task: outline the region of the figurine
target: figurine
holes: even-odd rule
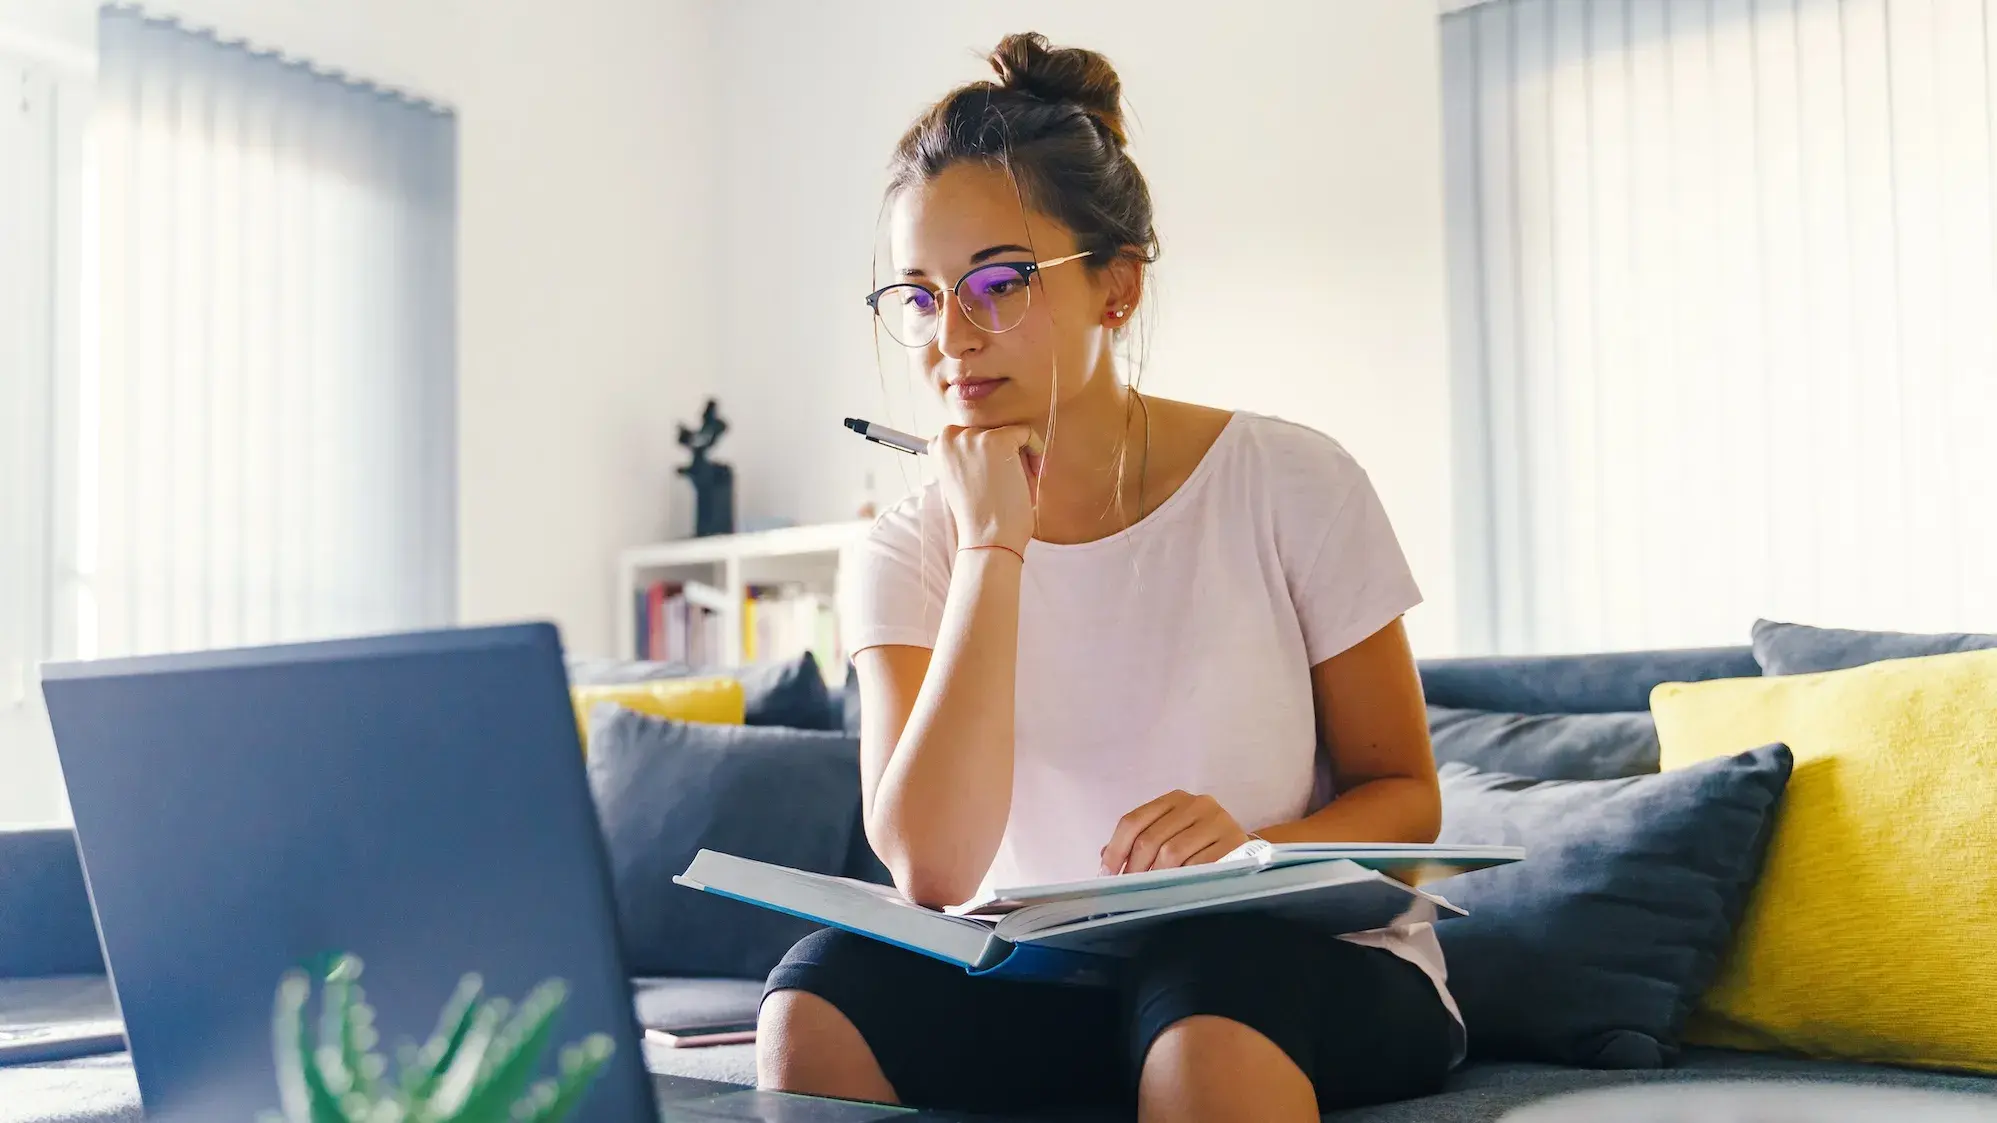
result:
[[[688,477],[696,493],[695,537],[734,533],[733,475],[731,466],[708,459],[709,451],[727,428],[727,423],[719,416],[717,402],[710,398],[705,405],[699,430],[690,430],[683,424],[678,426],[678,442],[692,453],[692,462],[678,469],[678,474]]]

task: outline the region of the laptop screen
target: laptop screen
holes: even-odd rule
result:
[[[476,971],[488,993],[518,1001],[544,979],[564,979],[570,991],[553,1036],[558,1047],[601,1031],[617,1051],[575,1115],[576,1123],[629,1123],[656,1118],[616,934],[607,862],[588,787],[556,629],[538,624],[47,666],[44,688],[92,896],[149,1117],[180,1121],[250,1120],[279,1105],[271,1042],[274,997],[283,974],[350,952],[365,964],[361,982],[392,1066],[398,1043],[426,1041],[462,976]]]

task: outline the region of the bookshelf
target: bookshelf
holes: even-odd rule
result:
[[[839,555],[845,546],[863,536],[872,525],[871,519],[697,538],[634,547],[618,554],[617,615],[618,658],[632,658],[639,652],[634,600],[652,581],[698,582],[720,593],[711,606],[720,614],[725,666],[741,662],[743,649],[743,601],[751,585],[796,583],[829,595],[834,591]]]

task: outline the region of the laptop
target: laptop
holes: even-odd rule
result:
[[[556,628],[529,624],[45,666],[43,685],[99,929],[148,1119],[179,1123],[246,1123],[280,1106],[273,1065],[272,1016],[277,985],[287,971],[351,952],[364,962],[361,980],[392,1066],[397,1042],[424,1042],[463,974],[478,972],[488,994],[518,1001],[544,979],[561,978],[569,990],[553,1039],[560,1046],[601,1031],[616,1050],[570,1123],[649,1123],[652,1119],[911,1118],[890,1107],[779,1097],[704,1081],[648,1076],[616,927],[608,864],[589,789]]]

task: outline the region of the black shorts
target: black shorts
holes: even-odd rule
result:
[[[1320,1112],[1408,1098],[1438,1091],[1453,1060],[1459,1030],[1427,974],[1388,951],[1352,944],[1274,917],[1234,914],[1196,918],[1160,927],[1128,964],[1116,988],[1088,988],[974,977],[955,965],[835,929],[820,930],[796,944],[768,977],[764,993],[793,988],[825,998],[857,1027],[902,1103],[924,1107],[986,1112],[1133,1104],[1143,1059],[1164,1029],[1191,1015],[1214,1015],[1254,1028],[1281,1048],[1314,1083]]]

